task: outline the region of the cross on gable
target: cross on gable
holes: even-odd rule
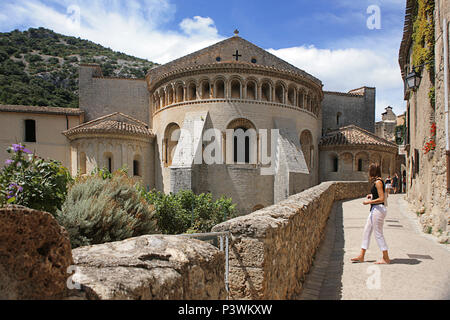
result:
[[[239,54],[238,50],[236,50],[236,53],[232,56],[236,58],[236,61],[239,61],[239,57],[241,57],[243,56]]]

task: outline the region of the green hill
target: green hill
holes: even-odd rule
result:
[[[58,107],[78,107],[78,63],[99,63],[105,76],[132,78],[144,78],[146,73],[154,64],[149,61],[133,57],[110,49],[86,40],[59,34],[45,28],[31,29],[22,32],[17,30],[6,33],[0,33],[0,104],[49,106]]]

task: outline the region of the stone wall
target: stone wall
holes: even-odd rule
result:
[[[447,191],[446,180],[447,169],[446,164],[446,151],[445,114],[444,59],[450,59],[444,56],[444,41],[449,41],[443,38],[443,17],[450,21],[450,1],[440,1],[436,4],[435,15],[435,66],[435,77],[434,82],[436,99],[435,108],[431,105],[429,95],[430,89],[433,85],[430,73],[424,68],[420,85],[416,91],[409,94],[407,111],[408,117],[409,146],[406,160],[407,170],[407,198],[412,210],[422,215],[420,219],[424,232],[431,233],[440,238],[440,242],[444,243],[450,240],[450,195]],[[423,150],[424,145],[431,139],[430,129],[433,122],[436,123],[436,149],[425,154]],[[412,58],[408,56],[409,64],[412,65]]]
[[[72,276],[72,281],[81,285],[82,291],[81,298],[96,300],[195,300],[221,300],[227,297],[224,279],[225,264],[224,253],[208,243],[179,236],[148,235],[123,241],[78,248],[72,251],[77,273]],[[81,297],[79,293],[75,292],[73,297]]]
[[[352,124],[371,132],[375,133],[375,98],[376,92],[375,88],[370,88],[364,87],[360,89],[351,91],[349,93],[333,92],[324,91],[324,98],[322,102],[323,123],[322,126],[324,132],[327,130],[332,130]],[[338,113],[340,114],[338,124],[337,117]]]
[[[0,112],[0,167],[3,167],[5,160],[10,158],[10,154],[6,152],[7,147],[14,143],[21,143],[38,156],[47,159],[52,159],[60,161],[67,168],[71,168],[70,147],[66,138],[60,133],[70,128],[77,126],[81,123],[83,116],[77,115],[54,114],[19,112],[15,113],[11,112]],[[34,120],[36,127],[36,142],[25,142],[25,120]]]
[[[370,164],[375,163],[380,164],[382,172],[382,178],[385,179],[389,175],[392,177],[396,172],[401,173],[397,169],[395,149],[382,148],[369,145],[364,148],[357,146],[336,146],[332,148],[329,147],[320,151],[320,176],[321,182],[330,181],[362,181],[368,179],[368,171]],[[334,167],[333,160],[336,156],[338,160],[338,171],[334,172]],[[360,158],[362,161],[362,169],[360,172],[359,169],[358,164]]]
[[[85,119],[88,121],[116,112],[121,112],[137,119],[147,124],[151,125],[149,110],[149,101],[146,80],[140,79],[103,78],[100,69],[95,65],[80,65],[79,88],[79,106],[85,113]]]
[[[340,200],[363,197],[370,191],[367,182],[326,182],[293,196],[277,204],[255,212],[249,215],[230,220],[214,227],[214,232],[227,231],[232,232],[232,241],[230,247],[230,273],[229,278],[231,299],[295,299],[302,290],[302,282],[311,267],[316,250],[320,243],[333,203]]]

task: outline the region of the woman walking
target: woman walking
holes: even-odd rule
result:
[[[370,213],[363,234],[363,240],[361,248],[361,254],[357,257],[350,260],[353,262],[364,262],[365,254],[369,246],[372,231],[374,231],[375,238],[379,247],[383,254],[383,258],[375,264],[390,264],[390,259],[388,253],[388,248],[383,233],[383,226],[387,211],[384,205],[385,199],[385,188],[384,183],[381,178],[381,170],[379,164],[371,164],[369,168],[369,180],[372,185],[371,194],[367,196],[367,200],[362,203],[365,205],[371,205]]]
[[[386,191],[390,194],[392,192],[390,192],[392,189],[392,181],[390,176],[389,174],[385,181],[385,187]]]

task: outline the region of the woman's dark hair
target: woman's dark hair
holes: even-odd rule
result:
[[[381,169],[380,165],[376,163],[372,163],[369,167],[369,178],[370,182],[373,182],[376,178],[381,177]]]

